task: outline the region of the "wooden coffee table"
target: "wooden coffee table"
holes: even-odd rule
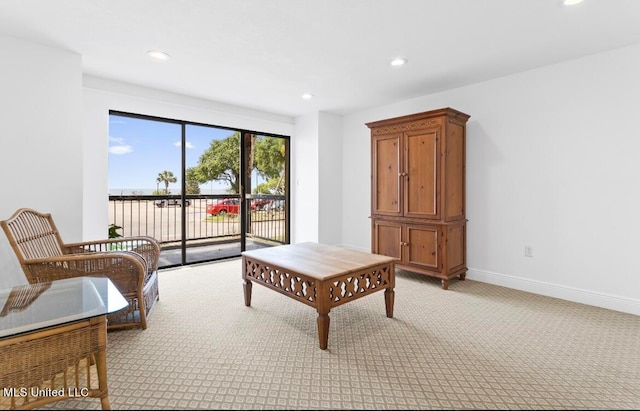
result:
[[[332,308],[384,289],[384,294],[387,317],[393,318],[395,275],[395,258],[337,247],[307,242],[246,251],[242,253],[243,266],[242,271],[245,305],[251,306],[252,283],[255,282],[315,308],[318,313],[317,323],[320,349],[327,350],[330,319],[328,314]]]

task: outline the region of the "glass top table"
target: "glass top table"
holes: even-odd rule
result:
[[[107,342],[107,315],[128,307],[128,302],[107,277],[78,277],[73,278],[19,286],[8,289],[0,289],[0,376],[0,409],[33,409],[52,402],[81,397],[92,397],[100,399],[103,410],[110,409],[107,379],[106,348]],[[97,373],[97,380],[91,376]]]
[[[46,328],[116,312],[126,307],[128,303],[108,278],[104,277],[78,277],[49,282],[24,285],[6,289],[0,289],[0,338],[9,337]]]

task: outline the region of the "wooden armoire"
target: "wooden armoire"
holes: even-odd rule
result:
[[[372,252],[397,258],[396,267],[439,278],[443,289],[448,289],[450,279],[457,277],[464,281],[466,273],[465,160],[465,139],[466,123],[470,116],[449,107],[415,114],[367,123],[371,131],[371,153],[372,181],[371,196]]]

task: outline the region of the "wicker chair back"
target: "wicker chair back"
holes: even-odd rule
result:
[[[29,283],[34,284],[81,276],[107,276],[129,302],[128,308],[108,316],[109,328],[146,327],[148,315],[159,298],[157,269],[160,252],[160,245],[153,237],[135,236],[71,243],[64,243],[51,215],[27,208],[20,208],[8,219],[0,222],[3,229]]]

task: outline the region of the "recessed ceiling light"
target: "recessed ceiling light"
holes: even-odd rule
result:
[[[564,0],[564,5],[575,5],[580,3],[584,1],[582,0]]]
[[[147,52],[147,55],[155,59],[162,60],[166,60],[170,59],[170,57],[167,53],[157,50],[151,50]]]
[[[393,66],[401,66],[405,65],[408,61],[406,58],[395,58],[389,63]]]
[[[308,100],[312,98],[313,98],[313,94],[309,93],[303,93],[301,97],[306,100]]]

